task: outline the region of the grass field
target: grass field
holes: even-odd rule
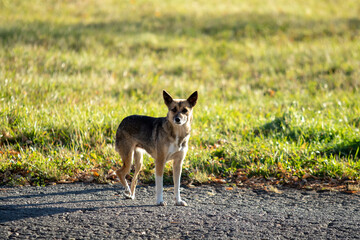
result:
[[[199,90],[199,100],[194,113],[195,117],[188,155],[183,168],[183,180],[201,182],[224,180],[238,183],[254,176],[286,183],[296,182],[302,179],[345,180],[360,180],[360,88],[360,4],[358,0],[307,0],[227,1],[205,0],[190,1],[132,0],[0,0],[0,184],[21,185],[73,181],[89,181],[106,182],[108,173],[115,167],[121,166],[121,161],[114,149],[115,132],[123,117],[133,114],[143,114],[160,117],[165,116],[167,110],[162,99],[162,88],[176,97],[186,97],[195,90]],[[140,177],[142,182],[153,182],[153,160],[146,157],[144,169]],[[171,163],[166,168],[166,181],[171,182]]]

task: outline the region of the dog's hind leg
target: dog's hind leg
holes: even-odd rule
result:
[[[141,149],[137,148],[135,148],[134,155],[134,160],[135,170],[133,178],[131,184],[131,194],[132,192],[131,198],[134,199],[135,197],[135,192],[137,183],[138,175],[142,167],[143,161],[143,154]]]
[[[126,198],[132,198],[132,193],[127,182],[125,178],[127,174],[129,174],[131,166],[133,154],[133,147],[130,147],[125,145],[118,148],[119,153],[122,159],[123,163],[122,167],[116,171],[116,174],[119,178],[121,183],[124,187],[125,188],[125,192],[124,194]]]

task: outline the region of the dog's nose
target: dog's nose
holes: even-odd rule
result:
[[[176,123],[180,123],[181,119],[178,117],[176,117],[175,120]]]

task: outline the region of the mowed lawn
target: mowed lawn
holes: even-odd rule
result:
[[[258,0],[225,0],[170,1],[152,0],[0,0],[0,184],[21,185],[79,181],[112,182],[112,171],[121,166],[121,160],[114,148],[115,132],[122,119],[127,115],[140,114],[158,117],[165,116],[168,111],[161,96],[164,88],[176,98],[186,98],[197,89],[199,93],[199,100],[194,112],[194,119],[189,151],[183,167],[183,181],[192,182],[225,181],[240,184],[248,180],[261,178],[281,184],[302,184],[315,179],[326,181],[360,180],[360,93],[360,2],[356,0]],[[150,184],[154,179],[153,160],[147,156],[140,181]],[[170,162],[166,169],[166,182],[172,183]]]

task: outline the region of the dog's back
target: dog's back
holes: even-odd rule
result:
[[[162,126],[166,120],[166,118],[156,118],[147,116],[137,115],[132,115],[123,119],[118,128],[116,134],[116,150],[118,151],[124,141],[129,142],[129,141],[134,142],[135,146],[145,149],[150,155],[155,145],[157,135],[162,128]]]

